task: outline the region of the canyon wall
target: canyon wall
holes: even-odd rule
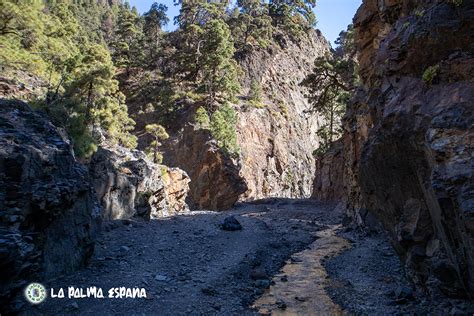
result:
[[[188,201],[192,208],[200,209],[224,210],[233,206],[235,202],[271,197],[310,198],[315,165],[312,151],[320,145],[316,132],[322,120],[310,112],[311,106],[305,97],[306,90],[299,84],[312,69],[315,59],[329,52],[329,44],[319,31],[312,30],[296,39],[284,34],[275,34],[275,42],[265,49],[256,47],[250,51],[239,53],[236,58],[243,72],[239,102],[232,104],[238,115],[238,120],[236,128],[240,155],[237,159],[228,158],[218,147],[208,130],[193,128],[193,114],[199,104],[187,105],[174,125],[170,139],[164,142],[164,164],[185,170],[191,178],[189,197]],[[252,82],[257,83],[261,90],[261,99],[258,103],[249,101],[250,89]],[[138,125],[143,126],[150,122],[150,116],[137,117]]]
[[[249,200],[271,197],[310,198],[315,165],[312,151],[320,145],[316,133],[321,122],[317,115],[308,112],[311,106],[305,96],[306,90],[300,86],[301,81],[311,72],[315,59],[329,52],[329,44],[319,31],[313,30],[296,40],[282,34],[276,36],[276,44],[266,49],[256,50],[241,57],[239,63],[244,71],[243,86],[243,95],[248,93],[253,79],[262,87],[262,99],[260,108],[253,107],[246,101],[240,103],[238,124],[237,128],[239,145],[241,149],[241,174],[247,183],[249,189],[240,199]]]
[[[170,216],[187,212],[189,208],[185,202],[188,191],[189,177],[182,170],[152,163],[140,151],[132,151],[116,146],[99,148],[87,166],[79,163],[75,158],[70,141],[64,131],[54,126],[45,114],[33,110],[23,102],[0,99],[0,255],[1,259],[0,268],[4,272],[0,278],[0,304],[15,312],[22,302],[14,300],[27,283],[46,279],[78,269],[86,264],[94,249],[95,236],[103,220],[127,219],[138,216],[148,219]]]
[[[246,192],[247,186],[244,180],[239,174],[239,167],[233,160],[226,156],[218,146],[208,130],[200,129],[195,129],[191,126],[187,126],[170,139],[165,145],[164,163],[170,166],[182,168],[189,174],[191,180],[190,185],[188,204],[194,209],[225,210],[232,207],[242,193]]]
[[[340,202],[345,199],[345,193],[343,179],[344,174],[343,169],[344,158],[343,151],[343,143],[341,139],[332,144],[331,148],[325,153],[316,157],[315,177],[313,182],[313,186],[311,198],[313,199],[329,201]]]
[[[61,131],[51,124],[47,117],[30,109],[26,104],[18,101],[0,100],[0,255],[1,259],[0,264],[1,275],[0,280],[0,303],[2,307],[16,309],[16,305],[8,302],[29,282],[47,279],[62,273],[70,272],[86,264],[93,252],[95,235],[99,223],[100,211],[99,204],[90,185],[87,169],[78,163],[74,157],[69,141]]]
[[[364,226],[368,214],[374,214],[388,232],[399,255],[413,281],[419,286],[434,295],[440,292],[455,296],[463,296],[474,291],[474,173],[474,82],[474,0],[452,1],[365,0],[354,18],[356,45],[358,49],[362,84],[347,112],[344,122],[344,183],[349,216]]]

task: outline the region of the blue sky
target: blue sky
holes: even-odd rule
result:
[[[352,23],[352,19],[355,13],[362,2],[362,0],[318,0],[315,10],[318,22],[317,26],[323,33],[325,37],[333,43],[337,38],[340,31],[346,28],[348,24]],[[175,27],[172,18],[178,14],[179,8],[173,5],[173,0],[156,0],[156,2],[165,4],[168,8],[168,16],[170,17],[170,21],[166,29],[172,31]],[[142,13],[147,11],[155,0],[129,0],[130,4],[136,7]]]

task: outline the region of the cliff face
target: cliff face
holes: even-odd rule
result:
[[[342,140],[337,140],[332,146],[330,150],[316,159],[315,178],[313,184],[313,189],[311,197],[313,199],[340,202],[345,196],[343,180],[343,144]]]
[[[52,125],[46,117],[33,111],[23,102],[0,100],[0,242],[1,271],[0,304],[6,308],[16,308],[7,301],[31,280],[41,280],[56,276],[62,273],[70,272],[84,265],[92,254],[94,247],[94,238],[100,210],[97,200],[90,186],[87,170],[75,161],[70,144],[57,128]]]
[[[239,167],[219,149],[216,143],[212,138],[208,130],[196,130],[191,126],[186,126],[182,131],[168,141],[165,148],[164,163],[168,165],[181,168],[189,174],[191,181],[188,201],[191,208],[198,209],[225,210],[232,207],[242,193],[246,192],[247,188],[245,181],[239,174]]]
[[[164,164],[184,169],[191,177],[189,200],[193,207],[221,210],[231,207],[235,202],[270,197],[282,197],[305,198],[310,197],[315,166],[312,151],[319,145],[316,133],[320,123],[316,115],[306,112],[312,108],[305,97],[305,90],[299,84],[311,70],[316,58],[328,52],[329,46],[324,37],[317,31],[313,31],[297,40],[282,35],[278,36],[276,42],[267,49],[256,49],[236,57],[244,73],[241,81],[242,89],[239,103],[234,105],[238,115],[237,134],[241,155],[237,161],[227,158],[217,147],[208,131],[194,129],[188,125],[192,118],[193,107],[187,110],[178,125],[185,126],[168,140],[164,147]],[[252,81],[257,82],[262,89],[261,102],[256,107],[247,99]]]
[[[89,165],[90,174],[95,191],[102,206],[102,218],[107,220],[116,219],[128,219],[135,216],[141,216],[147,218],[156,218],[174,215],[189,211],[185,201],[188,191],[189,178],[186,173],[179,169],[173,169],[152,163],[146,159],[144,152],[132,151],[118,147],[113,148],[100,148],[93,156]]]
[[[311,190],[315,165],[312,151],[318,147],[319,141],[316,135],[319,124],[317,115],[307,113],[311,108],[305,96],[305,90],[299,84],[312,69],[315,59],[328,52],[329,46],[325,38],[317,31],[312,31],[297,41],[292,40],[286,36],[277,37],[277,44],[266,50],[257,50],[244,56],[239,62],[245,74],[243,79],[244,93],[248,91],[252,80],[258,82],[262,89],[262,108],[251,107],[245,102],[241,104],[237,128],[239,144],[242,151],[241,174],[247,183],[249,189],[240,199],[247,200],[269,197],[281,197],[308,198],[311,194]]]
[[[409,273],[416,284],[434,293],[439,290],[451,295],[463,295],[474,290],[474,215],[474,177],[473,173],[474,115],[474,49],[473,45],[474,1],[419,1],[397,0],[387,1],[365,0],[355,18],[356,44],[359,52],[360,72],[363,84],[348,112],[344,124],[345,183],[349,212],[352,218],[363,224],[368,210],[378,218],[388,232]]]

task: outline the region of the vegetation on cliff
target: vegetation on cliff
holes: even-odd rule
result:
[[[132,148],[137,145],[136,137],[131,134],[135,123],[129,116],[122,83],[139,71],[149,75],[137,93],[146,93],[150,98],[148,111],[154,112],[159,118],[156,123],[170,129],[177,112],[190,103],[203,102],[203,109],[210,120],[207,127],[227,154],[238,154],[238,148],[235,131],[236,115],[232,105],[240,91],[240,78],[242,74],[236,59],[237,54],[257,48],[265,48],[275,41],[275,34],[283,32],[294,37],[300,36],[314,25],[316,20],[312,11],[315,1],[284,1],[274,0],[267,3],[256,0],[240,0],[231,8],[229,1],[176,1],[181,6],[180,13],[175,19],[178,29],[167,34],[162,28],[169,22],[166,5],[153,3],[149,11],[141,15],[126,2],[116,1],[25,1],[5,0],[0,3],[2,24],[0,28],[0,63],[8,69],[22,70],[48,82],[48,93],[35,100],[35,104],[50,114],[56,124],[66,128],[73,141],[76,154],[82,157],[89,157],[103,141],[115,143]],[[252,101],[258,107],[261,87],[253,84]],[[150,144],[152,151],[156,152],[156,145]]]
[[[313,152],[316,154],[321,154],[326,152],[330,148],[334,141],[342,135],[342,130],[341,119],[345,112],[348,103],[354,91],[358,81],[357,74],[357,64],[352,25],[349,25],[346,31],[342,31],[336,42],[339,46],[334,50],[322,57],[316,58],[312,72],[300,83],[308,89],[307,97],[313,105],[313,111],[318,113],[325,119],[317,132],[323,143]]]

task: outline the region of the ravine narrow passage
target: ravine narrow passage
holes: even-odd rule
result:
[[[400,310],[386,294],[403,284],[401,269],[385,268],[399,266],[398,260],[391,249],[385,244],[388,254],[378,253],[375,249],[386,242],[373,236],[373,249],[360,249],[355,237],[344,238],[337,236],[342,218],[333,204],[304,200],[273,199],[249,204],[241,204],[229,212],[196,212],[191,215],[172,217],[148,222],[114,221],[107,224],[97,244],[95,254],[90,265],[65,277],[40,281],[57,292],[62,287],[66,292],[65,298],[48,298],[42,305],[25,307],[23,315],[55,314],[98,315],[251,315],[262,314],[285,315],[338,315],[343,313],[343,305],[350,302],[339,302],[338,297],[348,298],[363,295],[370,288],[374,300],[361,301],[359,305],[351,306],[352,311],[381,313],[385,310]],[[337,274],[358,267],[344,260],[339,267],[336,255],[351,247],[358,258],[358,265],[373,264],[387,271],[385,278],[371,278],[370,272],[362,276],[362,282],[355,288],[351,273],[341,277]],[[82,288],[85,294],[87,288],[93,286],[103,289],[105,298],[68,299],[67,287]],[[146,298],[108,298],[108,290],[122,287],[146,289]],[[224,219],[232,215],[242,224],[242,230],[224,231],[220,226]],[[333,261],[330,274],[324,265],[327,260],[336,260],[336,269]],[[414,310],[413,303],[406,302],[405,307]],[[355,277],[360,278],[361,274],[354,273]]]

